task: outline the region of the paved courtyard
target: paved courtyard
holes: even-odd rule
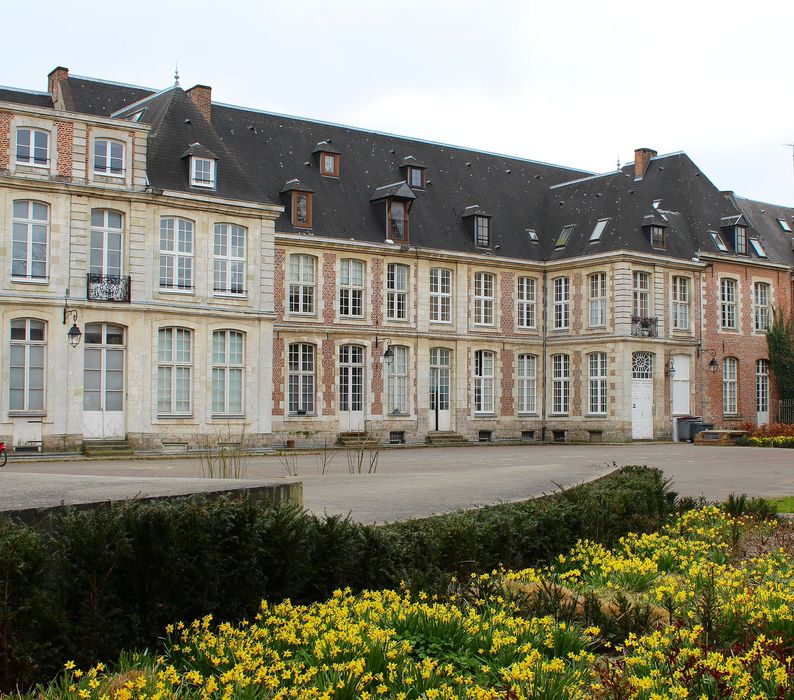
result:
[[[297,479],[303,482],[305,507],[314,513],[343,514],[362,522],[382,522],[418,517],[497,502],[523,500],[601,476],[611,470],[613,464],[645,464],[663,469],[678,493],[721,500],[731,492],[759,496],[794,495],[794,450],[753,448],[702,447],[681,443],[675,444],[500,446],[478,446],[455,448],[383,449],[375,474],[349,474],[345,452],[338,453],[323,476],[318,454],[301,455],[297,464]],[[72,503],[184,492],[186,480],[201,477],[201,462],[196,459],[133,459],[129,460],[24,462],[11,457],[8,466],[0,472],[0,509]],[[279,457],[259,456],[250,459],[246,475],[246,485],[290,479]]]

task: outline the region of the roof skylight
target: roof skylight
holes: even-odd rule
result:
[[[562,230],[556,242],[555,247],[560,248],[565,246],[570,238],[572,232],[575,226],[576,225],[566,225]]]
[[[654,209],[658,209],[662,201],[661,199],[657,199],[653,201],[652,205]]]
[[[596,242],[600,240],[605,229],[610,219],[608,218],[598,220],[590,236],[589,242]]]
[[[763,246],[759,240],[754,238],[750,238],[749,241],[754,251],[758,257],[764,258],[768,257]]]
[[[710,235],[714,244],[718,251],[723,252],[728,252],[727,246],[719,233],[715,231],[709,231],[709,235]]]
[[[779,224],[783,231],[790,233],[792,232],[792,229],[788,222],[783,218],[778,218],[777,220]]]
[[[535,229],[529,228],[526,231],[528,238],[531,242],[539,242],[539,238],[537,233]]]

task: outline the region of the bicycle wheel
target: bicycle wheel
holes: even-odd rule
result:
[[[6,450],[2,450],[1,452],[0,450],[0,467],[2,467],[6,465],[7,461],[7,454]]]

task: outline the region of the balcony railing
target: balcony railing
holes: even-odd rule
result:
[[[657,325],[658,319],[657,317],[632,316],[632,336],[643,337],[658,337]]]
[[[107,301],[114,302],[129,303],[131,298],[131,284],[129,276],[118,276],[89,273],[87,276],[87,299],[97,301]]]

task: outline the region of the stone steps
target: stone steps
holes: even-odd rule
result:
[[[112,440],[83,440],[83,451],[86,456],[94,457],[103,456],[133,456],[133,449],[127,440],[114,439]]]
[[[460,446],[470,444],[468,440],[463,436],[452,431],[435,431],[427,433],[426,440],[429,445],[438,446]]]

